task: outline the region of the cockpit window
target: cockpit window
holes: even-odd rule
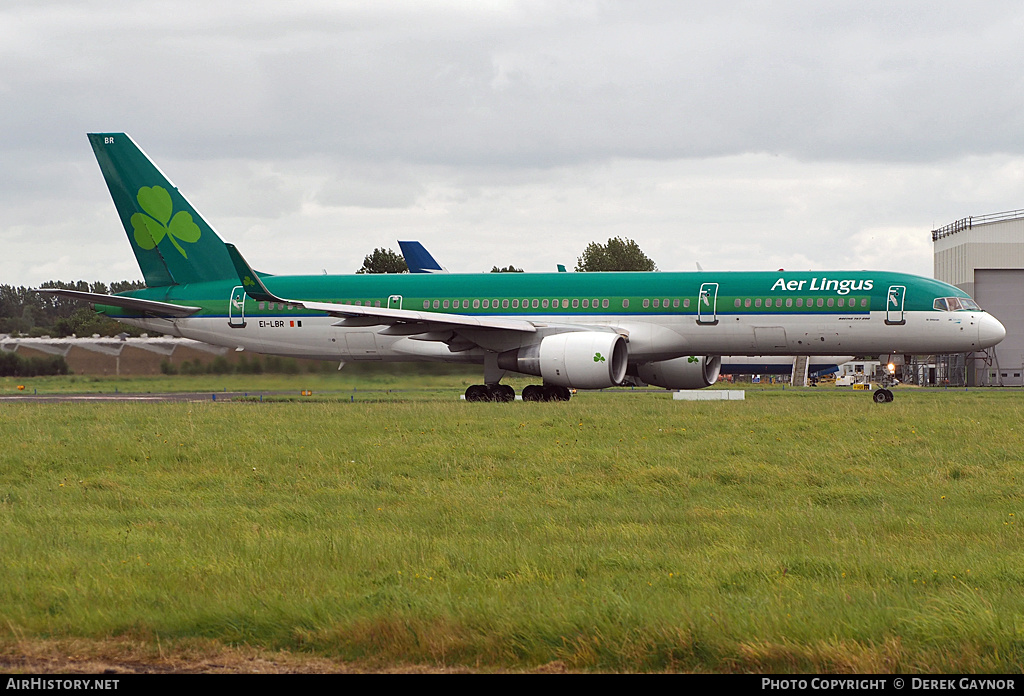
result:
[[[980,311],[980,307],[973,299],[958,297],[948,297],[944,298],[936,298],[933,303],[933,308],[940,311],[956,311],[960,310],[971,311]]]

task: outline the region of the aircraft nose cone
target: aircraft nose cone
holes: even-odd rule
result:
[[[1006,330],[1002,323],[989,314],[984,314],[979,323],[979,341],[982,347],[990,347],[996,345],[1006,337]]]

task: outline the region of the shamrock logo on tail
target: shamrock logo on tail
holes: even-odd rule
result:
[[[154,249],[166,235],[177,250],[187,259],[187,254],[178,242],[195,243],[201,237],[201,230],[194,222],[191,214],[185,211],[180,211],[172,216],[173,208],[171,197],[167,190],[160,186],[140,188],[137,195],[138,204],[146,214],[136,212],[131,218],[136,243],[143,249]]]
[[[700,362],[698,358],[694,356],[689,356],[687,360],[689,364],[690,363],[695,363]]]
[[[600,354],[602,353],[596,352],[593,359],[595,363],[601,362],[605,362],[606,361],[605,357]]]

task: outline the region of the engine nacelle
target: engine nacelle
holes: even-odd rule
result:
[[[715,383],[718,379],[722,363],[721,356],[690,356],[668,360],[644,363],[637,366],[637,374],[646,383],[665,388],[677,390],[705,388]]]
[[[503,369],[541,376],[546,383],[569,387],[588,389],[598,389],[617,385],[624,379],[628,361],[628,349],[624,336],[611,332],[577,331],[546,336],[538,343],[498,355],[498,366]]]

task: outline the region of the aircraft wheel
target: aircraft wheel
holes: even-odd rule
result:
[[[881,389],[874,392],[873,399],[875,403],[887,403],[892,401],[894,397],[893,397],[892,393],[885,389]]]
[[[538,385],[529,385],[523,389],[521,394],[524,401],[538,402],[546,400],[546,397],[544,388]]]
[[[490,390],[493,400],[499,402],[510,402],[515,400],[515,391],[511,386],[499,384],[494,385],[490,385]]]
[[[546,400],[553,401],[569,401],[571,397],[571,393],[568,388],[556,385],[545,385],[543,389],[545,394]]]
[[[492,397],[491,390],[485,385],[472,385],[465,391],[465,400],[471,402],[476,402],[491,401]]]

